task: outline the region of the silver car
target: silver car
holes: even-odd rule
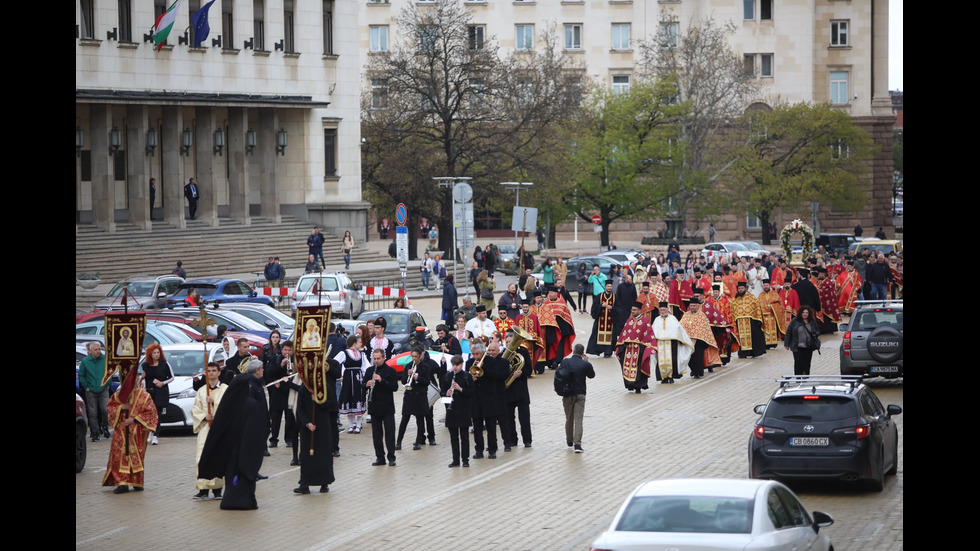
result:
[[[364,311],[364,305],[359,286],[355,286],[346,273],[340,272],[317,273],[305,274],[300,277],[292,297],[292,308],[294,312],[300,304],[304,306],[318,304],[331,305],[334,314],[351,318],[356,318]]]
[[[129,277],[119,282],[100,300],[94,305],[93,310],[122,310],[121,295],[124,289],[128,287],[130,295],[128,309],[142,309],[147,310],[164,308],[168,298],[172,297],[179,289],[184,280],[178,276],[172,275],[157,276],[147,275],[140,275]],[[134,296],[137,304],[132,304]]]

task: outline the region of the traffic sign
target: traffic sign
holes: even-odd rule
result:
[[[396,208],[396,221],[399,226],[404,226],[407,220],[407,211],[406,207],[403,203],[399,203]]]
[[[592,223],[596,225],[600,225],[602,221],[601,216],[597,214],[591,217],[591,219]]]
[[[402,225],[397,227],[396,228],[396,243],[397,259],[401,267],[407,266],[408,260],[408,228]]]

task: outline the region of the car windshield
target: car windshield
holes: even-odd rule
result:
[[[842,396],[810,395],[800,396],[786,396],[770,401],[765,411],[766,418],[780,419],[787,421],[804,421],[813,422],[838,421],[854,417],[858,414],[856,402],[849,397]]]
[[[322,278],[310,277],[301,279],[298,284],[297,289],[298,292],[305,293],[311,290],[314,283],[318,280],[322,281],[322,285],[320,289],[321,292],[331,292],[338,291],[338,283],[336,279],[332,277],[324,277]]]
[[[231,308],[231,310],[254,321],[264,324],[267,319],[274,319],[280,326],[290,328],[294,327],[294,320],[291,318],[272,308],[250,309],[245,309]]]
[[[699,496],[636,496],[628,505],[616,529],[618,531],[713,533],[735,533],[746,534],[751,532],[754,500],[745,498]]]
[[[744,242],[744,247],[748,250],[762,250],[765,248],[755,242]]]
[[[386,333],[409,333],[409,313],[400,313],[364,312],[358,318],[359,321],[364,321],[381,317],[385,318],[386,324]]]
[[[190,289],[197,289],[200,295],[205,296],[209,296],[214,294],[217,288],[216,285],[198,284],[193,285],[182,285],[176,294],[175,292],[174,298],[182,298],[187,296]]]
[[[155,329],[159,332],[165,335],[175,344],[187,344],[195,342],[193,338],[183,331],[170,325],[164,324],[154,324]]]
[[[155,283],[151,281],[147,282],[128,282],[129,291],[133,296],[140,297],[149,297],[153,296],[153,292],[155,287]],[[111,297],[118,296],[127,285],[128,283],[120,282],[113,287],[106,296]]]
[[[726,245],[729,250],[749,250],[747,246],[741,243],[727,243]]]
[[[859,242],[855,245],[862,250],[866,248],[873,252],[881,252],[887,254],[895,252],[895,247],[891,244],[869,244],[866,242]]]
[[[168,362],[172,369],[175,376],[191,376],[203,370],[204,362],[203,349],[198,350],[178,351],[170,351],[165,354]]]
[[[499,254],[512,254],[517,251],[517,247],[513,245],[499,245],[497,247]]]
[[[854,319],[849,327],[849,331],[870,331],[880,327],[893,327],[903,332],[903,311],[890,309],[877,309],[872,311],[863,311],[855,315]]]

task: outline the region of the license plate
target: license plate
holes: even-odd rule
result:
[[[899,370],[898,366],[872,366],[869,370],[873,373],[897,373]]]
[[[790,439],[790,446],[806,447],[811,446],[829,446],[829,437],[794,437]]]

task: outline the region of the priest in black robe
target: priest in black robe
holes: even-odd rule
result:
[[[225,480],[225,491],[220,505],[221,509],[244,510],[258,509],[255,493],[256,483],[266,449],[266,440],[270,433],[268,406],[263,385],[263,365],[261,361],[254,359],[249,362],[243,375],[234,378],[222,397],[221,406],[216,413],[198,465],[199,477],[209,479],[223,476]]]
[[[341,374],[340,364],[334,360],[328,359],[330,367],[326,375],[327,388],[326,399],[323,404],[316,403],[310,390],[303,384],[299,390],[296,412],[297,423],[300,428],[300,483],[293,491],[298,494],[309,494],[311,485],[320,485],[320,494],[329,492],[328,485],[334,482],[333,463],[335,441],[337,437],[335,415],[339,411],[336,395],[336,382]]]

